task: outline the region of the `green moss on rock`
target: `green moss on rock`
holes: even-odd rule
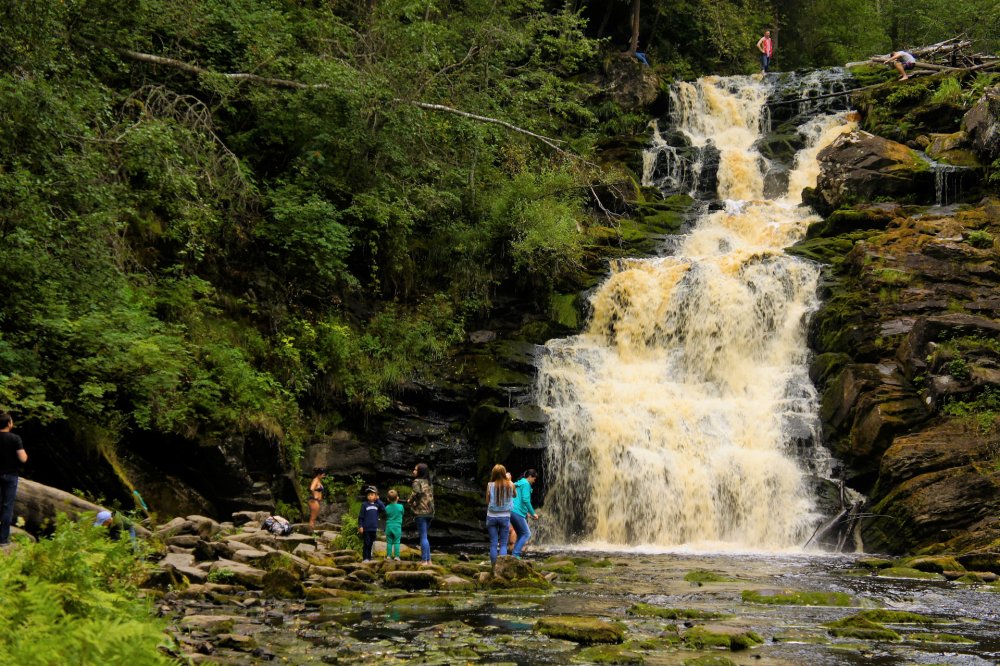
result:
[[[584,644],[607,643],[615,644],[624,642],[625,632],[625,626],[616,622],[610,622],[596,618],[579,616],[550,616],[539,619],[535,625],[535,630],[549,637],[562,639]]]
[[[743,602],[750,603],[777,605],[820,606],[832,606],[843,607],[853,605],[853,599],[849,594],[838,592],[812,591],[785,591],[781,592],[769,591],[745,590],[741,594]]]
[[[726,628],[697,625],[685,632],[682,637],[683,644],[688,647],[694,649],[724,648],[733,651],[743,650],[763,643],[763,639],[757,632],[733,630]]]
[[[920,570],[906,567],[891,567],[880,570],[877,574],[879,576],[897,578],[901,578],[927,580],[944,580],[945,577],[937,573],[921,571]]]
[[[854,615],[824,625],[832,636],[840,638],[852,638],[866,640],[897,641],[901,639],[898,633],[876,622]]]

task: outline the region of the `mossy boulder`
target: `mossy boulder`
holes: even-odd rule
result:
[[[741,628],[719,625],[696,625],[683,633],[681,638],[685,646],[694,649],[701,649],[720,648],[738,651],[760,645],[764,642],[762,637],[755,632]]]
[[[895,562],[893,566],[907,567],[926,572],[930,572],[942,574],[946,571],[964,571],[964,567],[956,560],[952,557],[942,556],[920,556],[916,557],[904,558]]]
[[[270,598],[291,599],[298,599],[305,596],[304,588],[297,573],[287,569],[280,568],[264,573],[262,591],[263,596]]]
[[[943,575],[931,572],[927,572],[916,569],[905,567],[891,567],[880,570],[877,574],[878,576],[896,578],[901,578],[921,580],[946,580]]]
[[[851,616],[825,624],[831,636],[842,638],[851,638],[865,640],[888,641],[900,641],[900,636],[897,632],[871,620],[857,616]]]
[[[847,204],[873,200],[877,197],[887,197],[902,201],[933,203],[934,177],[926,160],[908,146],[859,130],[840,136],[818,154],[821,171],[809,202],[823,214],[827,214]]]
[[[584,644],[607,643],[615,644],[624,642],[625,628],[621,623],[607,621],[592,617],[559,615],[541,618],[535,625],[536,631],[552,638],[558,638]]]

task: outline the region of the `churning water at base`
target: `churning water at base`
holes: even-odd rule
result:
[[[817,521],[807,475],[825,472],[826,457],[818,442],[817,397],[807,374],[806,323],[816,304],[817,266],[784,254],[782,249],[800,239],[815,216],[798,202],[802,187],[816,183],[816,152],[848,127],[843,115],[817,118],[799,130],[806,140],[789,177],[790,195],[774,201],[762,198],[768,163],[755,148],[764,124],[768,85],[756,77],[712,78],[676,85],[672,100],[674,132],[680,132],[691,150],[717,158],[717,192],[725,208],[702,216],[671,257],[621,260],[592,297],[592,318],[581,336],[549,341],[540,359],[537,390],[540,404],[549,416],[547,460],[547,541],[659,546],[698,545],[709,548],[782,549],[802,545]],[[702,173],[701,164],[688,164],[685,173]]]

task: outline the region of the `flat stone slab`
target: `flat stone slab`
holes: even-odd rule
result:
[[[385,574],[385,585],[389,587],[412,590],[419,589],[429,589],[438,587],[440,584],[439,579],[434,572],[425,570],[421,571],[392,571]]]
[[[625,630],[621,624],[610,622],[596,618],[579,616],[552,616],[542,618],[535,623],[535,630],[552,638],[558,638],[584,644],[607,643],[620,643],[624,642]]]

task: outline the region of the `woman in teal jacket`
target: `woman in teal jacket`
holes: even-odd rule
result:
[[[528,516],[537,521],[537,515],[531,503],[532,488],[538,477],[537,471],[529,468],[515,484],[516,494],[510,516],[510,521],[517,535],[517,539],[512,553],[514,557],[520,558],[524,546],[530,538],[532,533],[527,520]]]

